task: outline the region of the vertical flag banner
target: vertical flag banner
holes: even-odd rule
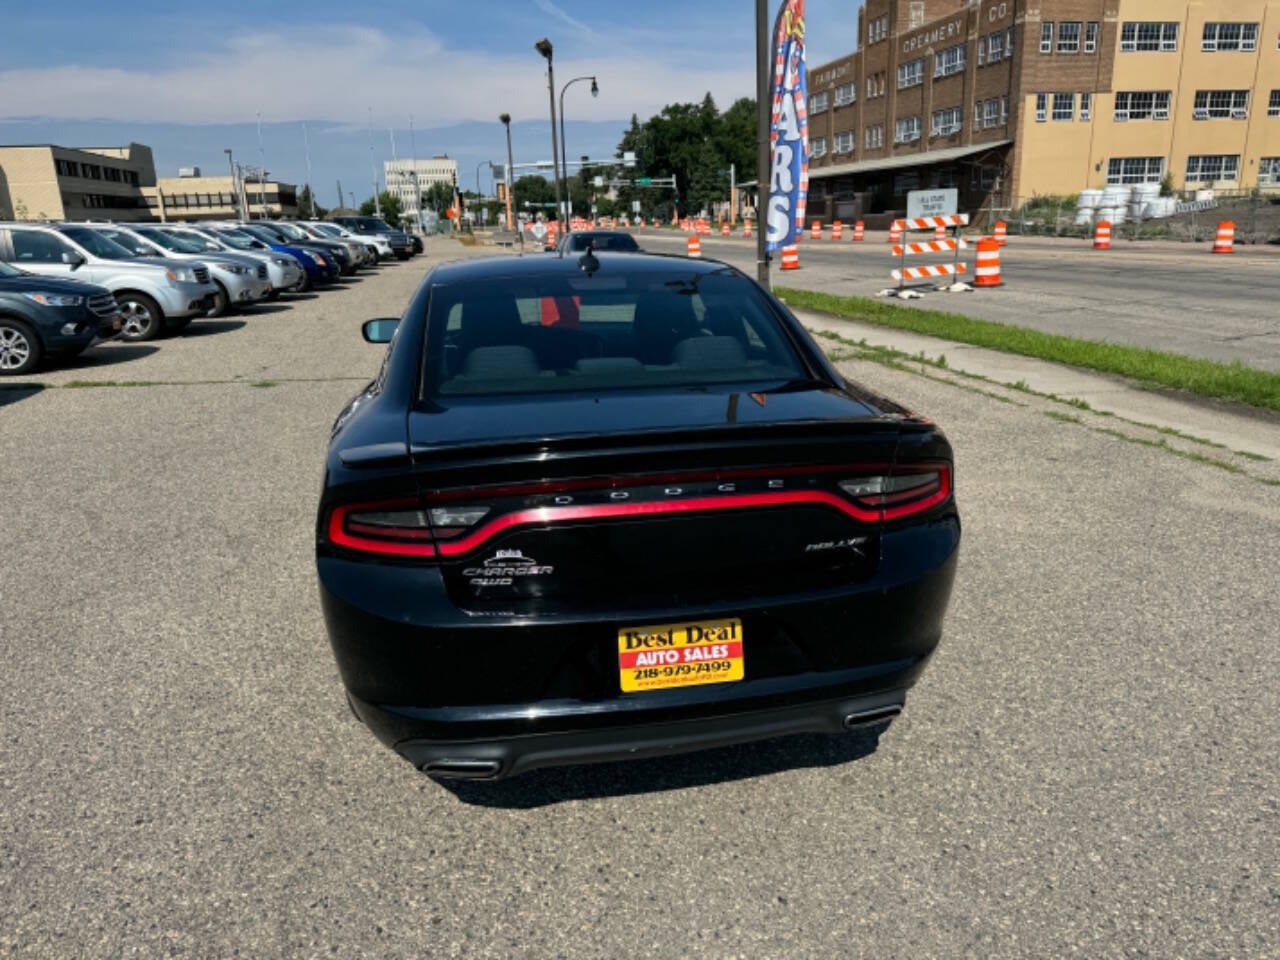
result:
[[[770,135],[770,161],[767,205],[765,214],[766,250],[772,252],[795,243],[803,232],[808,185],[809,152],[807,114],[807,76],[805,62],[805,37],[804,0],[784,0],[777,18],[773,39],[774,65]]]

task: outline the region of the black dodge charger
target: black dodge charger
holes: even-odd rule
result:
[[[333,428],[317,522],[317,567],[326,624],[350,705],[376,736],[426,773],[441,778],[501,778],[543,766],[663,754],[801,732],[882,726],[897,715],[940,638],[960,540],[951,447],[935,423],[843,378],[781,303],[745,275],[721,263],[663,256],[588,253],[582,256],[484,258],[436,266],[400,318],[365,323],[366,339],[391,343],[378,376],[341,412]]]

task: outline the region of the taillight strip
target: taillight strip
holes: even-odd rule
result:
[[[433,544],[397,542],[352,534],[345,527],[344,522],[348,513],[379,508],[416,506],[416,498],[372,503],[348,504],[334,507],[330,515],[327,531],[330,542],[336,545],[360,552],[394,556],[419,557],[436,557],[436,550]],[[386,532],[391,535],[396,535],[393,529]],[[360,524],[362,528],[369,529],[369,525]]]
[[[938,471],[938,489],[932,495],[920,500],[893,507],[884,507],[883,512],[883,520],[889,521],[925,511],[946,501],[951,494],[951,468],[946,464],[939,463],[935,465],[930,465],[929,469]]]
[[[724,510],[735,510],[801,504],[811,504],[831,507],[860,522],[873,523],[880,521],[880,509],[868,510],[834,494],[823,491],[783,491],[695,498],[682,500],[535,508],[502,515],[484,524],[465,537],[438,544],[437,548],[441,556],[457,556],[473,550],[500,533],[513,527],[587,520],[638,517]]]

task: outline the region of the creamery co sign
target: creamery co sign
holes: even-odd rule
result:
[[[917,50],[924,49],[963,36],[963,29],[964,17],[960,17],[929,30],[923,31],[905,39],[903,43],[903,54],[909,54]]]

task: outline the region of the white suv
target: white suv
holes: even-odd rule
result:
[[[31,273],[80,280],[108,288],[116,298],[123,320],[121,337],[128,340],[152,340],[166,330],[173,331],[183,329],[192,318],[205,314],[217,301],[217,288],[211,281],[207,266],[201,262],[138,257],[88,226],[17,223],[0,223],[0,258]]]

